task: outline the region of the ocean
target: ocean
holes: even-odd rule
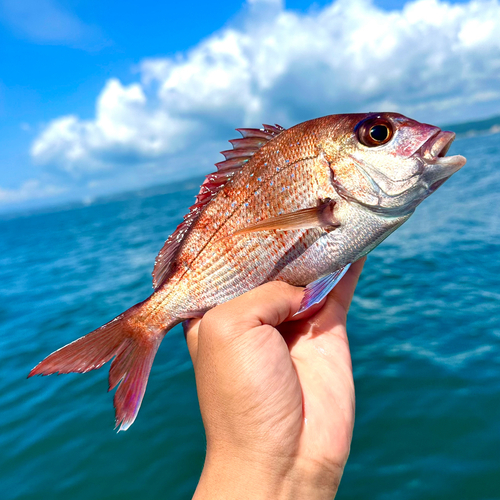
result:
[[[177,327],[164,339],[155,360],[138,421],[126,432],[115,433],[112,394],[107,394],[107,367],[90,373],[25,379],[31,368],[52,351],[103,324],[151,293],[151,273],[155,256],[165,240],[181,220],[198,189],[194,181],[173,184],[166,194],[151,196],[132,195],[79,207],[0,220],[0,496],[3,500],[48,498],[52,500],[120,500],[187,499],[193,494],[203,463],[205,446],[204,433],[197,402],[194,375],[181,329]],[[467,156],[468,164],[419,207],[412,218],[369,255],[349,316],[348,325],[357,396],[356,422],[352,449],[337,498],[343,500],[500,499],[500,134],[456,139],[451,153]]]

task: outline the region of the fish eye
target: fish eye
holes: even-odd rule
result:
[[[368,147],[376,147],[385,144],[391,140],[393,136],[393,126],[389,121],[379,118],[371,119],[364,121],[356,127],[358,139],[362,144]]]

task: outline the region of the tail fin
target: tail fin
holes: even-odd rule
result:
[[[48,375],[56,373],[85,372],[99,368],[114,357],[109,372],[109,391],[119,385],[114,397],[116,424],[115,428],[119,426],[119,431],[128,429],[135,419],[139,410],[146,388],[148,377],[158,348],[166,332],[162,330],[155,333],[146,325],[139,320],[141,302],[105,325],[61,348],[50,355],[41,362],[30,372],[29,377],[36,375]]]

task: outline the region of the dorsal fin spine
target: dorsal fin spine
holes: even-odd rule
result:
[[[243,137],[245,138],[234,139],[229,141],[233,146],[234,149],[239,149],[248,147],[260,149],[259,148],[270,140],[258,137]]]
[[[253,147],[252,148],[230,149],[232,150],[222,151],[221,154],[225,156],[226,160],[228,160],[237,157],[243,157],[248,158],[252,156],[259,148]]]
[[[266,124],[263,124],[264,130],[266,132],[267,132],[274,137],[278,135],[283,131],[285,130],[284,128],[277,124],[274,126]]]
[[[263,138],[267,140],[267,141],[273,138],[273,135],[268,132],[264,131],[266,130],[247,128],[238,128],[237,131],[240,132],[243,137],[243,138],[252,137]]]
[[[219,171],[223,171],[227,169],[231,169],[242,166],[249,161],[250,157],[236,157],[228,160],[225,160],[216,164],[215,164]]]

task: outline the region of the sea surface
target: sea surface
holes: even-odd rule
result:
[[[115,433],[112,394],[107,393],[107,368],[85,374],[25,379],[31,368],[52,351],[103,324],[151,293],[151,272],[155,256],[191,204],[198,189],[193,181],[172,185],[168,194],[146,197],[135,195],[88,206],[0,221],[0,489],[1,499],[108,500],[188,499],[194,490],[203,464],[205,439],[197,402],[193,372],[181,329],[176,327],[163,341],[155,360],[143,405],[136,422],[127,432]],[[500,134],[458,139],[451,150],[469,158],[466,166],[419,207],[412,219],[370,254],[358,287],[348,323],[357,395],[356,421],[352,451],[337,498],[367,500],[448,499],[481,500],[500,499]]]

